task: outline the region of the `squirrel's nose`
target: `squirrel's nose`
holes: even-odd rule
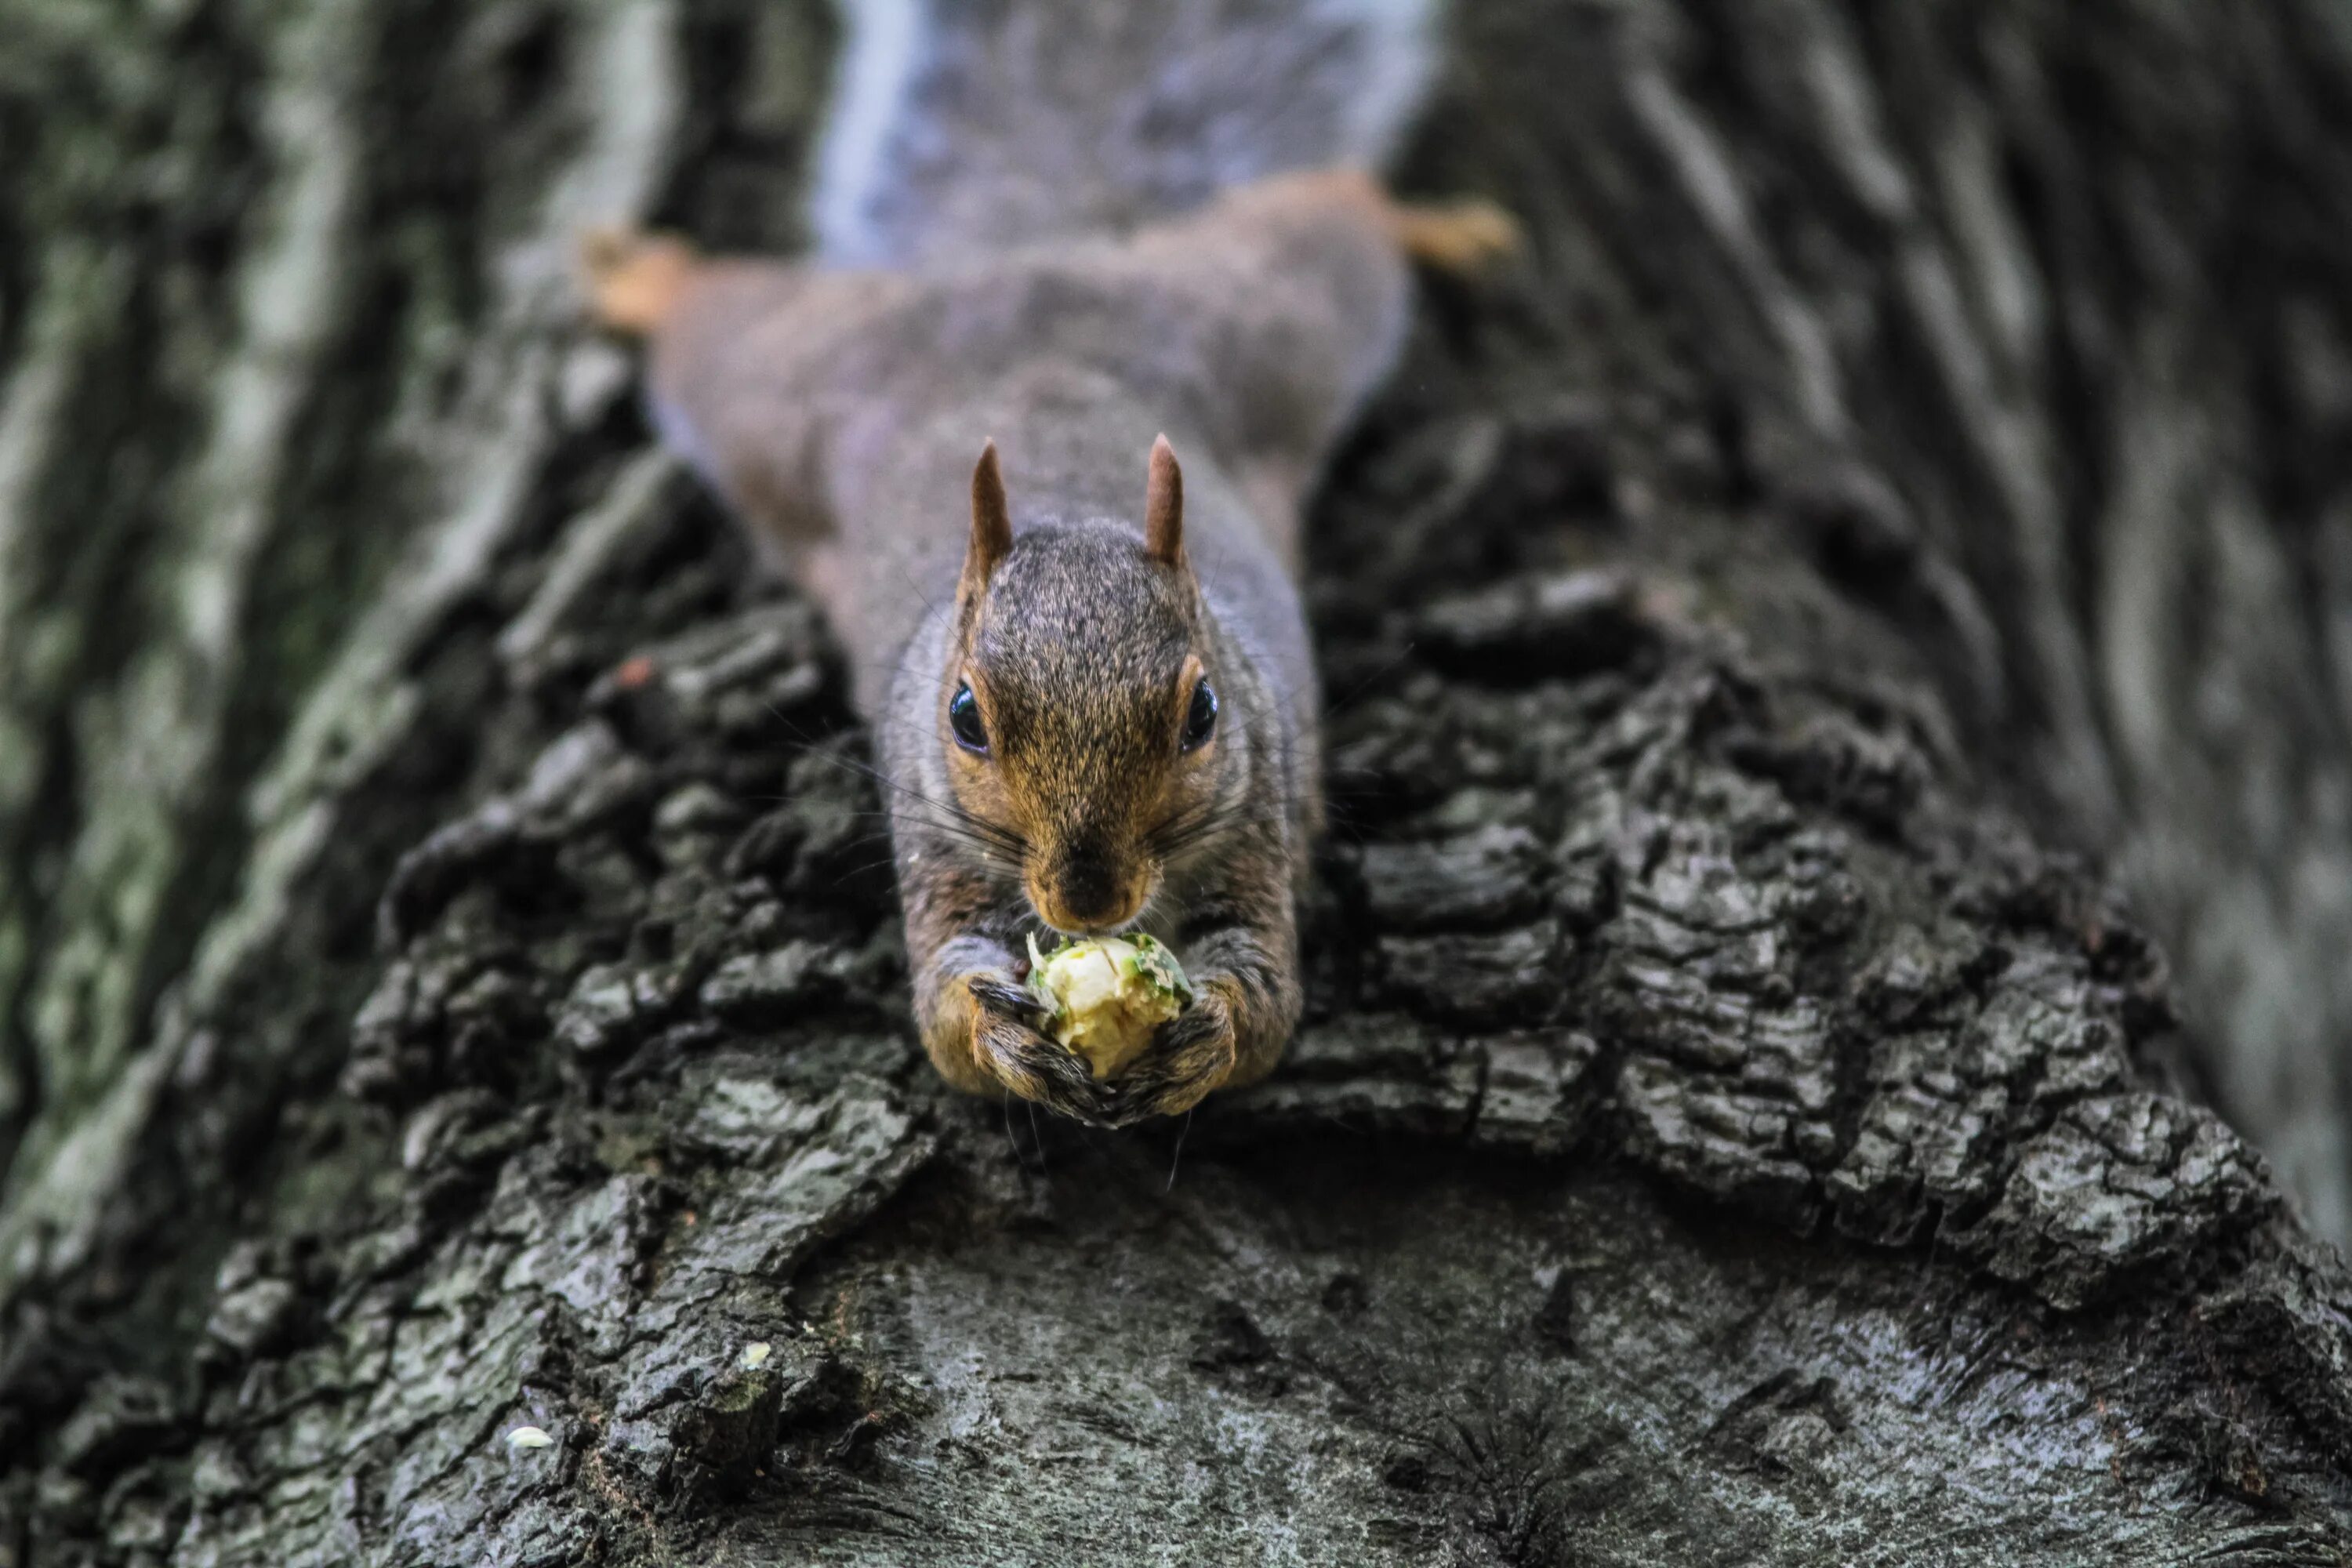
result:
[[[1108,854],[1091,847],[1075,849],[1061,859],[1042,888],[1033,888],[1033,902],[1038,905],[1038,913],[1057,930],[1091,933],[1114,929],[1134,917],[1142,902]]]
[[[1082,851],[1070,857],[1058,878],[1059,900],[1066,911],[1078,921],[1092,923],[1108,923],[1118,901],[1118,880],[1108,858],[1097,852]]]

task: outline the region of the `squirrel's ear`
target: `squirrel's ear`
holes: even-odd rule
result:
[[[1147,554],[1164,564],[1180,568],[1185,563],[1182,544],[1182,482],[1181,469],[1167,437],[1159,435],[1150,453],[1145,511],[1145,546]]]
[[[985,444],[973,472],[971,490],[971,529],[963,575],[968,587],[982,587],[1013,545],[1008,505],[993,439]]]

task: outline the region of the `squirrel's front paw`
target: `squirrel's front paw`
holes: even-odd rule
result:
[[[1033,996],[1021,986],[986,975],[971,975],[964,982],[973,1001],[971,1055],[981,1067],[1016,1095],[1094,1126],[1113,1124],[1107,1086],[1096,1082],[1086,1060],[1039,1032],[1044,1015]]]
[[[1160,1027],[1149,1048],[1116,1079],[1116,1099],[1112,1110],[1112,1124],[1123,1126],[1155,1116],[1179,1114],[1191,1109],[1231,1077],[1238,1058],[1238,1041],[1231,1003],[1216,988],[1202,986],[1190,1008]]]

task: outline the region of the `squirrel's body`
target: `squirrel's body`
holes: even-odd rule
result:
[[[1392,359],[1407,320],[1410,254],[1463,259],[1500,241],[1493,215],[1400,208],[1365,174],[1333,170],[1274,176],[1125,237],[1069,238],[890,270],[851,270],[756,261],[702,262],[657,241],[607,255],[597,285],[604,318],[650,337],[652,403],[660,427],[824,605],[845,644],[888,792],[919,1017],[932,1060],[960,1088],[1007,1089],[1091,1120],[1118,1121],[1186,1108],[1211,1089],[1270,1069],[1298,1016],[1294,901],[1320,816],[1316,682],[1297,586],[1298,506],[1330,444]],[[1127,1074],[1105,1086],[1042,1035],[1018,979],[1026,934],[1044,923],[1069,932],[1144,927],[1176,948],[1199,997]]]
[[[652,406],[666,435],[824,599],[852,654],[861,705],[879,700],[884,670],[928,608],[951,598],[966,550],[963,530],[940,524],[943,498],[957,522],[975,457],[992,437],[1003,454],[1016,535],[1045,521],[1114,520],[1139,534],[1142,457],[1164,431],[1185,459],[1185,539],[1203,580],[1265,605],[1251,620],[1295,619],[1297,495],[1337,429],[1394,356],[1409,300],[1404,259],[1382,221],[1387,201],[1360,175],[1292,175],[1244,189],[1203,212],[1119,239],[1098,238],[985,255],[961,266],[900,272],[832,270],[758,261],[705,262],[688,271],[651,346]],[[1282,659],[1304,662],[1304,627]]]

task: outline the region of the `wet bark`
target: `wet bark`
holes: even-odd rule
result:
[[[579,331],[567,260],[582,226],[650,216],[725,244],[783,247],[828,41],[820,12],[713,0],[78,6],[0,5],[0,989],[1,1563],[2331,1563],[2352,1553],[2352,1279],[2304,1215],[2329,1224],[2338,1089],[2322,1046],[2347,1005],[2324,938],[2342,879],[2339,476],[2344,40],[2326,6],[1471,5],[1408,181],[1496,194],[1528,220],[1530,258],[1491,287],[1431,283],[1410,356],[1318,507],[1311,588],[1330,693],[1334,827],[1309,919],[1310,1016],[1281,1074],[1174,1127],[1097,1135],[943,1093],[911,1044],[879,819],[824,630],[646,438],[621,353]],[[2207,1092],[2295,1172],[2299,1207]]]

